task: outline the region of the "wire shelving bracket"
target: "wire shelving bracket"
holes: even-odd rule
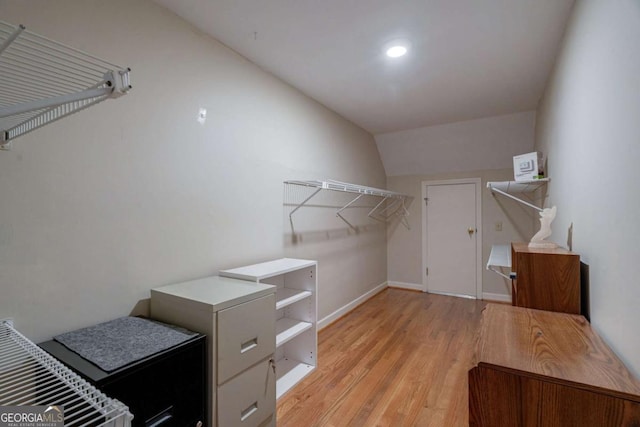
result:
[[[541,213],[543,209],[521,198],[514,195],[515,194],[519,194],[532,193],[548,182],[550,178],[543,178],[530,181],[515,181],[493,182],[487,182],[487,187],[494,193],[496,193],[516,201]]]
[[[31,32],[22,25],[16,26],[0,21],[0,149],[9,149],[12,140],[45,125],[108,99],[122,96],[131,89],[129,73],[130,69],[115,65],[80,51]]]

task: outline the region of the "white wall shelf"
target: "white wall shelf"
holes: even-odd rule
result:
[[[315,369],[317,362],[317,261],[283,258],[280,259],[238,268],[219,271],[221,276],[261,283],[276,285],[276,398],[280,397]]]
[[[491,251],[487,265],[485,269],[492,271],[505,278],[511,280],[510,275],[504,274],[501,270],[505,268],[511,269],[511,249],[510,245],[493,245]]]
[[[332,180],[318,181],[320,180],[310,180],[304,181],[294,180],[284,181],[284,184],[311,187],[316,189],[313,193],[292,209],[289,215],[291,222],[294,213],[312,199],[315,195],[324,190],[352,193],[355,197],[336,211],[336,215],[351,227],[354,228],[341,213],[364,196],[372,196],[380,199],[376,205],[368,212],[367,216],[377,221],[386,222],[394,216],[400,216],[402,223],[409,229],[409,225],[406,218],[409,214],[408,207],[413,197],[405,194],[372,187]]]
[[[543,178],[529,181],[514,181],[492,182],[487,182],[487,187],[494,193],[496,193],[516,201],[540,212],[543,209],[521,198],[514,195],[515,194],[524,194],[531,193],[537,190],[550,181],[549,178]]]
[[[16,26],[0,21],[0,148],[8,149],[12,140],[47,124],[89,107],[110,98],[121,96],[131,89],[129,78],[130,69],[112,64],[80,51],[48,39],[29,31],[22,25]]]

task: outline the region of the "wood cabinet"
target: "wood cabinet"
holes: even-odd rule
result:
[[[276,305],[275,309],[276,325],[276,350],[275,355],[277,370],[276,398],[280,397],[315,369],[317,361],[317,262],[313,260],[284,258],[257,264],[221,271],[219,275],[260,283],[267,283],[276,286]]]
[[[640,426],[640,383],[593,330],[583,316],[573,315],[489,303],[484,310],[475,361],[476,366],[469,371],[469,425],[475,426]]]
[[[275,345],[275,286],[238,280],[224,277],[213,276],[205,278],[152,289],[150,308],[151,317],[205,334],[207,338],[207,403],[209,427],[244,426],[275,426],[275,363],[274,359]]]
[[[576,314],[580,314],[580,261],[578,255],[565,249],[560,248],[552,249],[539,249],[529,248],[527,243],[511,243],[511,254],[512,274],[516,275],[512,282],[512,305],[522,307]]]

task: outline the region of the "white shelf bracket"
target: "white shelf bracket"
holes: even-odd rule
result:
[[[364,194],[360,194],[357,196],[352,200],[341,208],[336,212],[336,216],[337,216],[341,219],[351,228],[355,230],[357,230],[357,228],[352,225],[346,218],[341,215],[341,212],[347,208],[361,198]]]
[[[364,195],[362,194],[360,194],[348,203],[341,208],[336,212],[336,215],[339,215],[343,210],[347,208],[358,200]]]
[[[549,181],[549,179],[547,178],[537,180],[518,182],[519,181],[496,182],[487,182],[487,188],[495,195],[496,193],[518,202],[539,212],[543,212],[543,209],[511,193],[530,193],[536,190]]]
[[[0,55],[2,54],[25,29],[26,27],[22,25],[19,25],[15,30],[0,46]]]
[[[488,267],[488,271],[489,270],[499,275],[508,280],[510,280],[512,279],[509,275],[505,274],[501,271],[496,268],[492,267]]]
[[[533,209],[534,209],[539,212],[543,212],[541,211],[544,210],[535,205],[526,201],[501,190],[496,188],[491,188],[491,192],[498,193],[504,196],[516,201]]]
[[[303,201],[292,210],[289,214],[289,218],[292,219],[292,215],[318,193],[323,189],[321,188],[319,188],[316,190]]]
[[[408,221],[409,212],[406,208],[403,199],[402,204],[402,209],[403,213],[401,215],[401,221],[405,227],[409,230],[411,229],[410,225]]]
[[[366,215],[376,220],[380,220],[380,219],[374,216],[374,212],[376,212],[379,208],[388,198],[389,197],[385,197]]]
[[[393,212],[385,217],[389,217],[394,214],[393,213],[397,213],[400,206],[403,205],[403,201],[400,199],[395,199],[385,208],[379,214],[383,214],[388,211],[389,211]]]

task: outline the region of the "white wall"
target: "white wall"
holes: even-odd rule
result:
[[[606,1],[583,0],[576,3],[555,68],[539,110],[536,147],[548,154],[549,186],[549,205],[558,205],[558,215],[553,225],[555,241],[565,247],[572,240],[572,247],[590,267],[590,311],[592,324],[635,373],[640,375],[640,335],[637,330],[640,320],[640,223],[638,219],[640,211],[640,79],[640,2],[633,0]],[[572,224],[573,231],[571,240],[568,231]]]
[[[121,99],[108,101],[16,140],[12,152],[0,152],[0,318],[13,317],[18,329],[37,342],[56,334],[128,314],[139,304],[142,312],[150,288],[216,273],[222,269],[288,255],[319,259],[319,317],[329,314],[386,281],[386,240],[384,227],[361,228],[358,233],[343,231],[338,239],[329,234],[320,242],[290,241],[288,224],[283,219],[283,180],[331,178],[383,188],[386,178],[373,137],[260,69],[151,1],[58,0],[54,2],[30,1],[0,2],[0,16],[7,22],[24,24],[31,30],[132,69],[133,90]],[[209,117],[203,126],[196,121],[199,108],[207,108]],[[322,232],[324,210],[318,220]]]
[[[534,143],[535,111],[479,119],[376,135],[376,141],[388,176],[431,174],[480,170],[491,170],[512,167],[513,156],[531,151]]]

